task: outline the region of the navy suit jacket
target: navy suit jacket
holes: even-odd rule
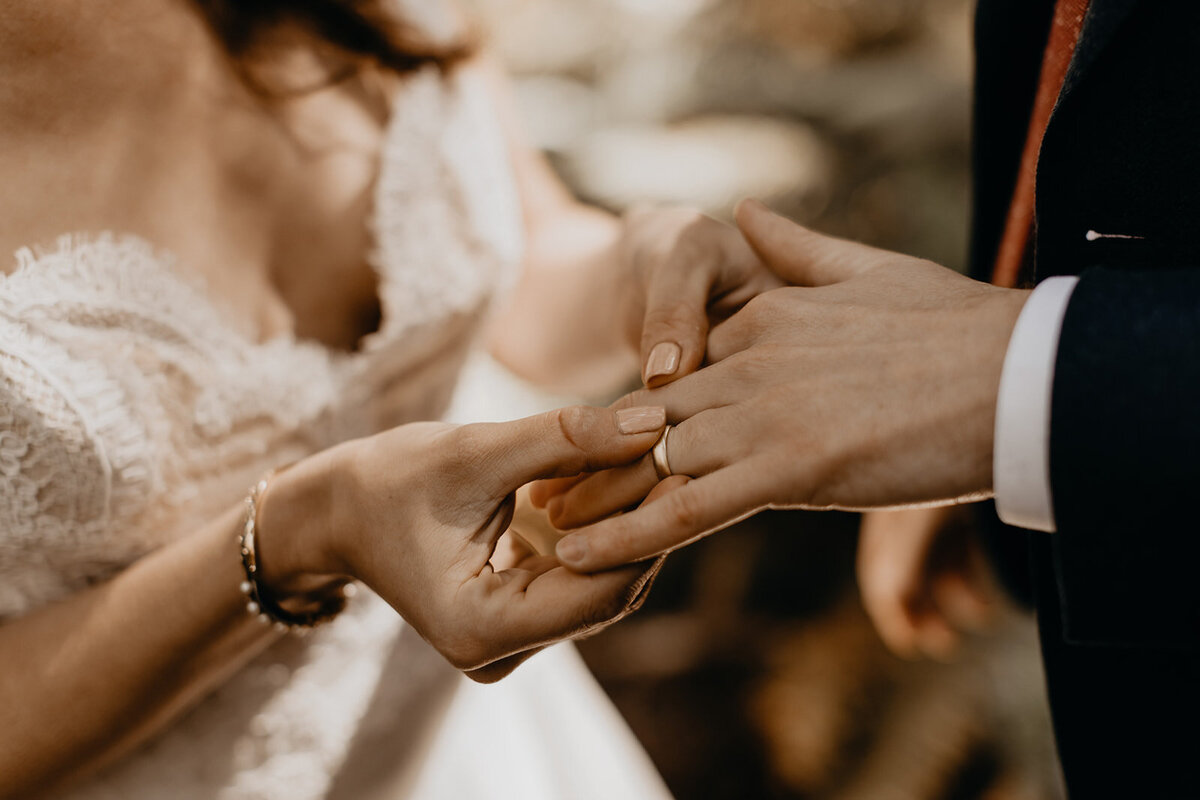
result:
[[[1078,48],[1045,135],[1038,163],[1034,252],[1036,281],[1055,275],[1081,276],[1067,310],[1057,354],[1051,414],[1050,477],[1057,534],[1000,530],[991,537],[1006,573],[1035,598],[1059,751],[1071,798],[1200,797],[1200,594],[1200,198],[1200,0],[1092,0]],[[972,270],[982,280],[990,275],[1016,178],[1053,9],[1054,0],[980,0],[977,11]],[[1013,542],[1029,543],[1031,572],[1021,576],[1009,554]],[[1089,241],[1088,231],[1137,237]]]

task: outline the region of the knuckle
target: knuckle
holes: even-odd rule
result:
[[[672,269],[691,277],[698,273],[705,276],[710,285],[715,281],[722,264],[722,260],[717,253],[712,236],[704,234],[700,227],[692,227],[687,235],[678,240],[673,249],[668,263]]]
[[[703,352],[706,346],[707,322],[699,311],[687,319],[683,315],[671,316],[664,315],[654,319],[649,319],[643,326],[638,349],[647,357],[654,347],[663,342],[670,341],[675,343],[685,350]]]
[[[819,305],[805,301],[805,297],[811,297],[814,290],[805,290],[792,287],[782,287],[760,293],[749,299],[743,308],[743,314],[752,320],[760,323],[777,322],[785,318],[791,322],[802,321],[807,317],[819,310]]]
[[[544,421],[549,429],[548,433],[553,436],[562,438],[573,443],[573,430],[579,428],[583,411],[577,406],[558,408],[547,413]]]
[[[742,435],[733,438],[731,442],[722,445],[724,450],[722,462],[723,465],[730,465],[746,461],[754,457],[761,446],[761,442],[752,436]]]
[[[694,491],[688,491],[688,486],[664,496],[663,500],[667,505],[666,513],[674,527],[686,533],[699,533],[697,529],[703,518],[701,501]]]
[[[713,240],[726,227],[697,209],[684,208],[673,211],[671,220],[675,233],[669,240],[667,260],[681,264],[708,263],[714,262]]]
[[[476,467],[486,463],[490,457],[492,448],[488,437],[482,425],[464,425],[452,430],[449,434],[450,440],[450,451],[453,461],[452,468],[467,468]]]
[[[690,333],[698,333],[703,329],[700,321],[705,311],[682,301],[676,301],[671,303],[649,308],[646,313],[644,323],[644,328],[647,333],[663,328],[682,331]]]
[[[779,371],[776,367],[775,349],[771,344],[761,343],[735,354],[727,359],[727,367],[731,372],[731,378],[742,384],[756,387],[761,386],[764,377],[768,380],[778,380]],[[777,383],[771,383],[760,391],[765,394],[775,388]]]
[[[777,300],[773,298],[771,292],[767,292],[755,296],[749,300],[727,325],[735,328],[743,338],[754,340],[759,339],[765,331],[773,330],[772,321],[777,315]]]
[[[588,429],[593,412],[590,408],[579,406],[569,406],[550,413],[548,421],[552,429],[551,433],[569,446],[571,454],[568,466],[573,469],[586,467],[589,457],[588,449],[580,439]]]
[[[748,301],[744,306],[740,315],[744,318],[755,321],[763,317],[775,303],[772,292],[766,292],[755,296]]]
[[[802,395],[801,387],[787,380],[772,383],[763,388],[757,398],[762,408],[767,410],[767,415],[775,419],[786,419],[788,414],[800,407],[798,401]],[[756,356],[748,357],[745,367],[749,373],[746,377],[767,371],[769,375],[775,371],[771,369],[770,348],[766,347]],[[805,441],[805,446],[814,446],[818,443]]]
[[[680,232],[675,245],[674,254],[682,260],[713,262],[711,244],[715,233],[720,230],[720,224],[701,212],[692,210],[682,215],[680,221]]]
[[[717,468],[718,463],[714,463],[714,456],[718,456],[715,461],[724,462],[732,455],[731,450],[741,444],[740,436],[732,441],[725,441],[725,437],[712,425],[706,424],[716,415],[705,413],[699,418],[693,418],[673,428],[669,444],[668,456],[675,474],[696,477]],[[653,470],[653,458],[647,457],[648,470]]]
[[[788,313],[793,307],[796,301],[795,295],[789,289],[779,289],[761,293],[753,298],[748,305],[756,309],[754,316],[759,321],[772,323],[778,321],[781,317],[792,316]]]

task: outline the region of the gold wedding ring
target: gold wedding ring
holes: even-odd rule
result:
[[[651,453],[653,463],[658,479],[662,480],[674,474],[671,469],[668,457],[668,441],[669,435],[674,426],[667,424],[658,440],[653,447]]]

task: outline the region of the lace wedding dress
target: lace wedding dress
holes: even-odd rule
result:
[[[485,91],[467,71],[446,79],[431,69],[404,81],[382,151],[371,227],[383,320],[358,353],[338,352],[286,335],[261,343],[178,261],[138,238],[111,234],[65,236],[53,247],[19,251],[17,271],[0,279],[0,619],[18,617],[110,576],[235,504],[258,475],[335,443],[404,422],[445,416],[490,297],[509,282],[521,256],[521,228],[512,176]],[[305,639],[283,639],[150,743],[66,795],[72,798],[208,800],[342,798],[510,798],[555,800],[666,797],[660,778],[570,646],[551,647],[497,686],[476,686],[453,670],[381,600],[364,590],[338,619]],[[475,355],[470,378],[460,387],[458,416],[514,417],[533,410],[518,383]],[[423,23],[438,25],[438,3],[408,3]],[[510,397],[503,408],[480,399]]]

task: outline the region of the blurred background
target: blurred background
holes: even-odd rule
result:
[[[526,131],[580,196],[616,211],[642,201],[688,204],[725,219],[739,198],[751,195],[821,230],[962,268],[966,250],[972,1],[949,0],[472,0],[492,47],[511,70]],[[953,663],[908,662],[889,655],[861,609],[853,574],[858,518],[847,514],[772,513],[671,557],[646,607],[636,617],[582,644],[580,648],[680,800],[716,798],[870,798],[874,800],[1039,800],[1060,797],[1033,621],[1011,610],[996,629],[969,642]]]

